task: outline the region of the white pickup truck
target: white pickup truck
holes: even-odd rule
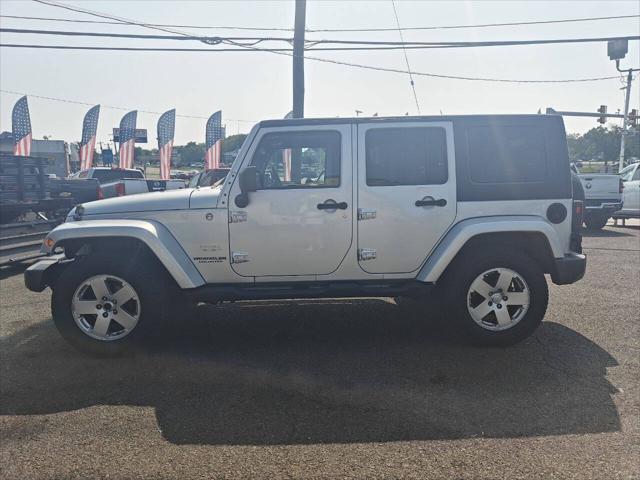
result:
[[[613,213],[622,208],[622,201],[623,183],[620,177],[614,174],[604,174],[582,173],[578,170],[579,165],[573,164],[571,166],[572,171],[578,175],[583,187],[585,195],[585,204],[584,223],[588,229],[598,230],[603,228]]]
[[[124,178],[101,186],[104,198],[109,198],[137,194],[185,188],[186,184],[184,180],[177,179],[165,180],[138,178]]]
[[[69,176],[69,179],[97,179],[100,184],[100,191],[98,195],[99,199],[116,197],[128,195],[185,188],[186,184],[185,180],[168,180],[146,179],[142,171],[137,169],[128,169],[104,167],[93,167],[75,173]]]

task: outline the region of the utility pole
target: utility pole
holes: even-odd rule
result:
[[[305,34],[306,0],[295,0],[295,18],[294,31],[293,54],[292,67],[293,65],[293,118],[304,118],[304,54]]]
[[[627,73],[627,80],[625,96],[624,117],[623,121],[623,125],[621,135],[620,151],[619,160],[619,173],[624,167],[625,145],[625,140],[628,124],[628,119],[630,99],[632,79],[632,74],[633,70],[629,69]],[[619,71],[619,62],[616,62],[616,65]]]

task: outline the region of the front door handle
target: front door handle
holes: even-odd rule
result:
[[[320,210],[334,210],[339,209],[343,210],[347,209],[348,205],[346,202],[342,202],[338,203],[334,200],[333,199],[329,199],[322,203],[317,204],[317,208]]]
[[[417,200],[414,205],[418,207],[432,206],[443,207],[447,205],[447,203],[446,199],[434,199],[431,197],[427,197],[421,200]]]

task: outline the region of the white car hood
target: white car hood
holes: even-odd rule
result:
[[[206,187],[197,189],[189,188],[147,193],[106,199],[82,204],[83,211],[82,216],[121,214],[140,212],[183,210],[191,208],[216,208],[221,188]],[[75,208],[68,214],[68,219],[72,220],[76,212]]]
[[[155,192],[131,195],[100,200],[82,204],[84,211],[83,216],[90,215],[101,215],[105,214],[170,210],[185,210],[189,208],[189,198],[194,189],[178,189],[161,192]],[[73,210],[70,215],[74,214]]]

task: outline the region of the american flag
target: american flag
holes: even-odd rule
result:
[[[32,133],[28,105],[26,96],[24,96],[15,103],[12,113],[12,129],[14,140],[14,146],[13,151],[14,155],[25,156],[29,156],[31,149]]]
[[[124,115],[120,123],[119,132],[119,141],[120,145],[119,156],[119,168],[133,168],[134,162],[136,124],[137,116],[137,111],[134,110]]]
[[[160,158],[160,179],[165,180],[170,179],[170,172],[172,149],[174,139],[175,123],[175,108],[162,114],[159,119],[157,127],[158,137],[158,146]]]
[[[100,106],[96,105],[89,110],[84,117],[82,131],[82,138],[80,144],[79,151],[80,169],[83,170],[91,168],[92,166],[95,148],[96,134],[100,108]]]
[[[209,118],[206,125],[205,160],[205,169],[210,170],[215,169],[220,167],[221,159],[221,151],[223,136],[224,138],[223,128],[221,124],[221,111],[217,111]]]

